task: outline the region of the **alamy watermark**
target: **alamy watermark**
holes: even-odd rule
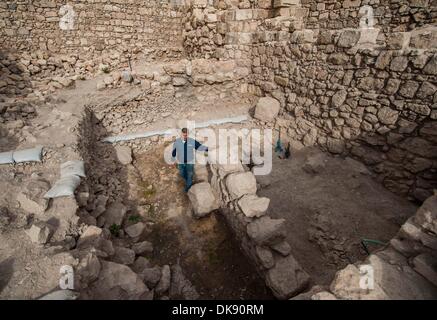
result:
[[[359,269],[360,275],[359,285],[360,289],[367,290],[373,290],[375,281],[374,274],[374,270],[373,266],[369,265],[360,265]]]
[[[60,274],[61,276],[59,280],[59,287],[63,290],[68,290],[66,289],[73,290],[74,288],[74,271],[71,265],[63,265],[60,269]]]
[[[196,129],[195,121],[188,121],[186,126],[188,130],[188,138],[199,140],[208,147],[208,154],[195,153],[193,163],[204,165],[208,163],[219,165],[238,165],[239,163],[249,165],[254,165],[253,170],[254,175],[268,175],[272,169],[272,156],[273,136],[272,129],[249,129],[245,128],[235,129],[218,129],[216,130],[209,128]],[[169,145],[165,150],[164,155],[164,159],[167,164],[172,164],[174,160],[171,154],[174,145]],[[166,136],[166,139],[171,140],[180,136],[180,131],[175,129],[169,131]]]

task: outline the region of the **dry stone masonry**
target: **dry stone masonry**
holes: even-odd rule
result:
[[[59,268],[69,264],[75,271],[75,289],[82,299],[196,299],[201,296],[178,264],[152,265],[146,255],[155,252],[153,243],[145,238],[150,224],[137,220],[132,208],[134,189],[132,181],[140,174],[134,165],[136,153],[167,142],[158,136],[139,141],[122,142],[112,146],[101,141],[108,136],[136,132],[165,125],[177,127],[178,123],[167,121],[173,114],[182,119],[193,117],[197,111],[232,110],[240,115],[252,108],[250,126],[275,129],[295,149],[316,146],[339,157],[353,157],[368,166],[386,188],[421,205],[416,214],[403,224],[398,234],[382,249],[371,254],[366,261],[354,263],[339,271],[329,287],[318,286],[296,259],[286,238],[285,220],[273,218],[266,213],[273,200],[257,195],[258,185],[251,168],[263,163],[254,157],[251,164],[217,165],[196,168],[196,183],[188,193],[195,217],[201,219],[213,212],[221,213],[257,272],[278,299],[434,299],[437,295],[436,257],[437,119],[437,5],[435,0],[155,0],[81,0],[72,2],[48,0],[7,0],[0,3],[0,160],[0,176],[2,195],[0,199],[0,261],[2,268],[15,259],[8,284],[0,289],[0,297],[12,299],[75,299],[78,295],[70,291],[48,293],[59,285]],[[68,196],[44,197],[62,178],[61,165],[71,161],[85,164],[86,175],[73,174],[76,183]],[[375,291],[359,289],[360,263],[375,269]],[[37,147],[40,152],[38,162],[16,161],[13,154]],[[317,158],[303,169],[315,175],[322,165]]]
[[[255,94],[276,99],[280,104],[280,113],[275,126],[294,140],[297,147],[317,145],[335,154],[350,154],[372,167],[386,187],[393,191],[422,201],[431,195],[436,181],[435,154],[436,110],[436,48],[435,3],[431,1],[379,1],[375,3],[359,1],[236,1],[195,1],[185,24],[184,45],[191,57],[212,57],[223,60],[235,60],[237,65],[251,67],[251,75],[248,79],[248,89]],[[272,114],[266,117],[262,106],[268,102],[262,98],[254,116],[258,118],[264,117],[266,122],[276,114],[276,103],[268,103]]]

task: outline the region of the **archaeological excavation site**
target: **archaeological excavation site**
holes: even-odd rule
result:
[[[437,300],[437,0],[2,0],[0,6],[0,298],[4,300]]]

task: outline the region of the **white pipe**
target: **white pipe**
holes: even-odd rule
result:
[[[102,139],[103,142],[108,142],[113,143],[121,141],[127,141],[141,138],[145,138],[154,136],[159,135],[169,135],[173,133],[175,129],[167,129],[165,130],[151,131],[139,133],[128,134],[124,135],[112,136]],[[242,115],[240,116],[209,120],[195,125],[195,128],[203,128],[208,127],[213,125],[217,125],[227,123],[240,123],[248,120],[248,115]]]

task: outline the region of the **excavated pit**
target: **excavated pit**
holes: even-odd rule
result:
[[[292,249],[292,254],[309,274],[316,284],[329,285],[337,272],[350,264],[365,260],[368,254],[384,247],[381,243],[370,242],[365,242],[368,252],[363,247],[362,240],[367,239],[387,244],[397,233],[401,225],[417,211],[417,205],[385,189],[371,172],[362,163],[350,158],[335,157],[325,153],[316,148],[306,148],[292,153],[291,159],[282,160],[274,156],[272,171],[269,175],[256,177],[260,186],[259,195],[270,198],[270,205],[267,213],[276,218],[286,219],[287,240]]]
[[[272,293],[258,273],[254,264],[241,248],[241,241],[218,212],[201,219],[193,218],[189,201],[183,190],[183,182],[174,166],[166,164],[164,160],[164,149],[171,143],[162,137],[153,137],[114,144],[104,143],[102,139],[117,132],[104,126],[109,124],[108,120],[100,121],[91,113],[93,125],[93,151],[87,162],[91,173],[92,187],[103,191],[102,182],[111,185],[106,191],[111,199],[122,201],[130,207],[124,227],[140,220],[148,225],[143,239],[153,243],[155,251],[145,256],[154,265],[180,265],[186,275],[203,299],[272,299]],[[405,199],[395,195],[383,187],[363,164],[350,158],[333,157],[315,148],[306,148],[298,151],[293,151],[291,159],[281,160],[273,153],[273,170],[268,176],[257,176],[258,195],[271,199],[267,214],[274,218],[286,220],[287,240],[291,247],[291,253],[311,278],[311,284],[329,285],[337,271],[352,263],[365,260],[369,252],[373,252],[383,246],[370,244],[366,253],[361,242],[364,238],[386,243],[397,233],[401,225],[416,211],[417,207]],[[133,150],[132,163],[120,164],[116,149],[123,146]],[[118,245],[129,247],[132,243],[123,236],[113,241]],[[119,118],[114,114],[117,107],[110,109],[113,118]],[[116,179],[120,183],[112,183],[110,179]]]
[[[218,212],[211,214],[208,218],[197,219],[192,216],[190,203],[187,196],[183,191],[183,183],[176,168],[165,163],[163,155],[165,146],[170,144],[157,137],[135,141],[135,150],[132,155],[132,163],[122,164],[117,156],[117,147],[133,145],[130,141],[115,145],[100,140],[110,134],[90,109],[89,115],[92,125],[84,152],[90,188],[97,196],[101,194],[109,197],[108,202],[122,201],[129,208],[121,229],[140,221],[147,225],[146,230],[138,241],[147,240],[153,244],[153,252],[141,255],[148,259],[152,265],[162,266],[167,265],[181,267],[185,276],[195,288],[201,299],[274,299],[273,295],[250,262],[246,258],[234,236]],[[116,246],[129,247],[134,243],[122,230],[119,235],[111,235]],[[169,297],[173,299],[186,298],[175,293],[170,289]],[[98,226],[104,222],[96,220]]]

